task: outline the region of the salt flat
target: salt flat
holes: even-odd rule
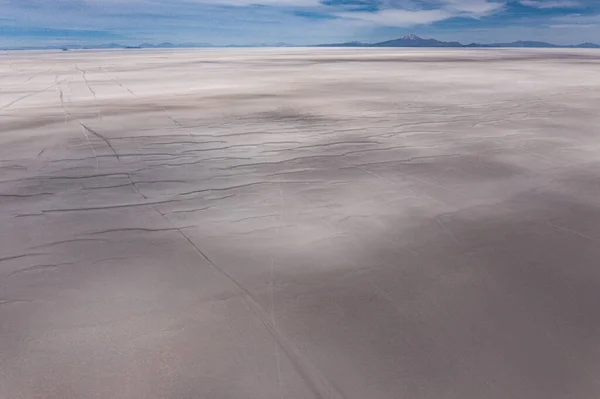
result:
[[[539,50],[255,49],[237,50],[29,52],[0,52],[0,399],[313,398],[399,399],[592,398],[600,395],[600,51]]]

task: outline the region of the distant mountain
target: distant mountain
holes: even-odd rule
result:
[[[401,38],[375,43],[368,43],[352,42],[332,44],[327,44],[319,45],[319,47],[436,47],[459,48],[463,47],[470,48],[600,48],[600,45],[592,43],[584,43],[576,45],[557,45],[549,43],[537,41],[518,41],[507,43],[497,43],[485,44],[473,43],[466,45],[456,42],[447,42],[434,39],[424,39],[412,34]]]
[[[391,40],[373,44],[372,47],[462,47],[462,44],[458,42],[447,42],[441,41],[434,39],[424,39],[417,36],[411,34],[398,39]]]

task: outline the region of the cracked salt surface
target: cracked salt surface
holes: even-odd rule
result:
[[[12,398],[411,398],[588,398],[600,396],[600,268],[600,199],[599,79],[600,53],[593,50],[523,50],[279,49],[254,51],[244,50],[13,52],[0,55],[0,397]]]

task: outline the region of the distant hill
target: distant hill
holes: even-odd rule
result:
[[[143,48],[174,48],[179,47],[174,44],[169,42],[162,42],[164,43],[156,44],[156,45],[148,43],[143,43],[136,47]],[[191,44],[187,44],[191,46],[193,45]]]
[[[508,47],[515,48],[559,48],[565,46],[561,46],[539,41],[514,41],[516,42],[504,43],[481,44],[473,43],[464,47],[487,47],[504,48]]]
[[[73,44],[61,45],[37,46],[30,46],[6,48],[0,48],[0,50],[59,50],[63,49],[68,50],[97,49],[160,49],[183,48],[196,48],[217,47],[207,43],[191,43],[175,44],[168,42],[164,42],[159,44],[143,43],[136,45],[123,45],[115,43],[88,45]]]
[[[268,47],[298,47],[291,44],[281,42],[273,44],[238,45],[223,45],[219,46],[208,43],[190,43],[174,44],[170,42],[165,42],[157,44],[147,43],[142,43],[138,45],[124,45],[113,43],[93,45],[81,45],[77,44],[63,45],[35,46],[30,46],[6,48],[0,48],[0,50],[77,50],[100,49],[164,49],[187,48],[245,48]]]
[[[594,43],[586,42],[581,44],[580,44],[574,47],[579,48],[600,48],[600,45]]]
[[[352,41],[354,42],[337,43],[331,44],[320,44],[313,47],[369,47],[373,45],[371,44],[363,43],[356,41]]]

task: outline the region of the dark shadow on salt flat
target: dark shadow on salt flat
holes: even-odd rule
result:
[[[551,221],[585,218],[590,226],[596,226],[593,234],[600,238],[600,209],[576,200],[548,192],[509,200],[510,212],[491,207],[467,209],[458,213],[424,219],[415,227],[407,228],[405,222],[395,226],[391,214],[386,228],[380,231],[366,228],[346,249],[348,256],[338,262],[348,265],[345,272],[307,275],[276,291],[280,331],[289,335],[327,376],[345,392],[368,393],[368,387],[383,386],[391,392],[413,398],[517,397],[540,398],[584,398],[597,396],[600,391],[594,372],[600,363],[599,339],[600,271],[597,266],[600,252],[597,242],[556,226]]]

